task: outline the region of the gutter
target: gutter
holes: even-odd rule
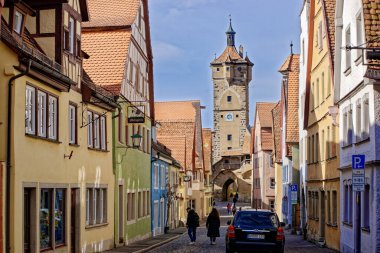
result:
[[[12,110],[12,82],[17,79],[28,74],[30,70],[31,64],[31,60],[28,61],[27,69],[19,74],[9,79],[8,84],[8,97],[7,120],[7,139],[6,162],[6,186],[5,219],[6,224],[5,225],[5,252],[8,253],[10,252],[10,193],[10,189],[11,178],[10,174],[11,170],[11,130],[12,124],[11,126]]]

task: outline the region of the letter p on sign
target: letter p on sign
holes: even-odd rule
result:
[[[352,168],[355,169],[364,169],[365,167],[365,155],[353,155],[352,158]]]

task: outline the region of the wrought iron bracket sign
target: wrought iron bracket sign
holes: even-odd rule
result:
[[[128,109],[128,123],[145,123],[145,107],[143,106],[129,106]]]

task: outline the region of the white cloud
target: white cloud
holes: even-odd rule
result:
[[[180,48],[172,44],[160,41],[158,41],[152,43],[153,47],[153,51],[155,60],[160,61],[172,61],[177,59],[183,56],[184,55],[184,51]]]

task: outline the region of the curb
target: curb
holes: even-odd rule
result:
[[[155,248],[159,247],[172,241],[179,238],[180,237],[184,234],[186,233],[181,233],[183,234],[177,235],[175,236],[166,240],[156,244],[140,250],[133,252],[134,253],[142,253],[147,252]]]

